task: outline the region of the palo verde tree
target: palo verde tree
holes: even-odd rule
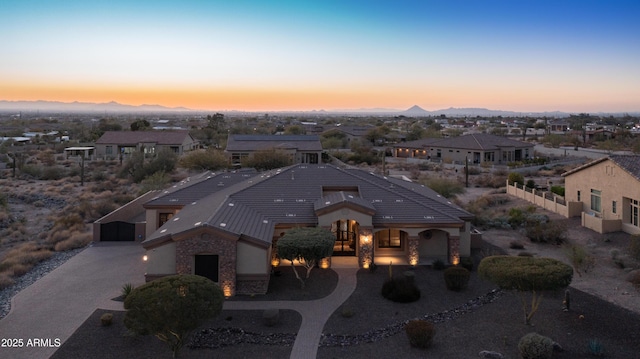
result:
[[[514,290],[520,293],[524,312],[525,324],[530,324],[531,319],[539,307],[545,290],[555,290],[566,288],[571,282],[574,268],[562,262],[551,258],[540,258],[516,256],[491,256],[483,259],[479,264],[478,271],[480,277],[489,280],[503,289]],[[528,291],[532,293],[531,304],[529,309],[524,294]]]
[[[193,275],[174,275],[155,280],[134,289],[125,299],[124,306],[127,311],[123,322],[128,329],[139,335],[147,335],[152,334],[162,341],[168,344],[175,358],[177,357],[179,349],[183,346],[186,336],[205,321],[218,315],[222,309],[224,298],[223,293],[219,286],[212,281],[204,277]]]
[[[303,264],[306,269],[306,275],[305,279],[309,277],[311,271],[318,263],[321,259],[332,255],[335,238],[334,234],[330,231],[319,227],[299,227],[287,231],[283,237],[278,240],[276,245],[279,258],[291,261],[294,273],[296,277],[301,282],[301,286],[304,290],[305,280],[298,274],[293,261],[296,260]]]

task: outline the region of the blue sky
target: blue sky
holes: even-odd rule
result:
[[[136,105],[146,103],[214,110],[297,110],[363,108],[407,108],[415,104],[431,110],[449,107],[481,107],[520,111],[619,112],[640,110],[640,1],[275,1],[135,1],[106,1],[5,1],[0,4],[2,44],[0,64],[0,99],[108,102],[112,100]]]

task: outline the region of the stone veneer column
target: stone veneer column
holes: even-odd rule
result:
[[[413,266],[417,265],[419,261],[419,254],[418,250],[419,242],[419,237],[417,236],[409,236],[407,245],[408,251],[407,256],[408,254],[408,263]]]
[[[364,268],[368,268],[372,264],[374,259],[373,256],[373,237],[372,228],[368,227],[360,227],[357,240],[358,246],[358,265]]]
[[[208,233],[204,233],[182,240],[176,242],[176,270],[177,274],[194,274],[194,269],[195,255],[200,254],[219,255],[219,262],[218,283],[227,297],[235,294],[236,290],[236,269],[237,251],[236,240],[228,239],[213,236]]]
[[[460,244],[460,237],[458,236],[450,236],[448,240],[449,252],[449,259],[450,263],[456,265],[459,263],[460,257],[460,250],[459,252]]]

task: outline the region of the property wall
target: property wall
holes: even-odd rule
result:
[[[568,218],[571,217],[579,216],[582,211],[582,204],[577,204],[574,202],[570,202],[568,206],[561,203],[560,204],[561,198],[553,193],[553,199],[549,199],[545,196],[546,192],[533,189],[525,189],[525,187],[517,184],[510,184],[507,182],[506,186],[508,194],[527,201],[535,205]]]
[[[146,250],[147,260],[146,276],[159,276],[176,274],[176,242],[168,242],[168,243],[150,250]]]

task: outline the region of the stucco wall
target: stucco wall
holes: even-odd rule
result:
[[[432,230],[432,235],[430,239],[420,238],[418,242],[418,249],[419,257],[423,259],[427,258],[434,259],[439,259],[447,263],[448,261],[448,243],[447,239],[448,237],[447,232],[439,230]]]
[[[333,222],[340,220],[355,220],[362,227],[372,227],[372,217],[370,216],[348,208],[342,208],[335,211],[328,213],[322,215],[318,217],[318,226],[321,227],[330,228]]]
[[[160,275],[167,275],[176,274],[176,246],[175,242],[169,242],[161,246],[147,251],[146,250],[147,259],[147,275],[153,276]]]
[[[261,248],[246,242],[239,241],[237,244],[237,274],[266,274],[269,270],[268,263],[270,262],[268,250],[267,248]]]

